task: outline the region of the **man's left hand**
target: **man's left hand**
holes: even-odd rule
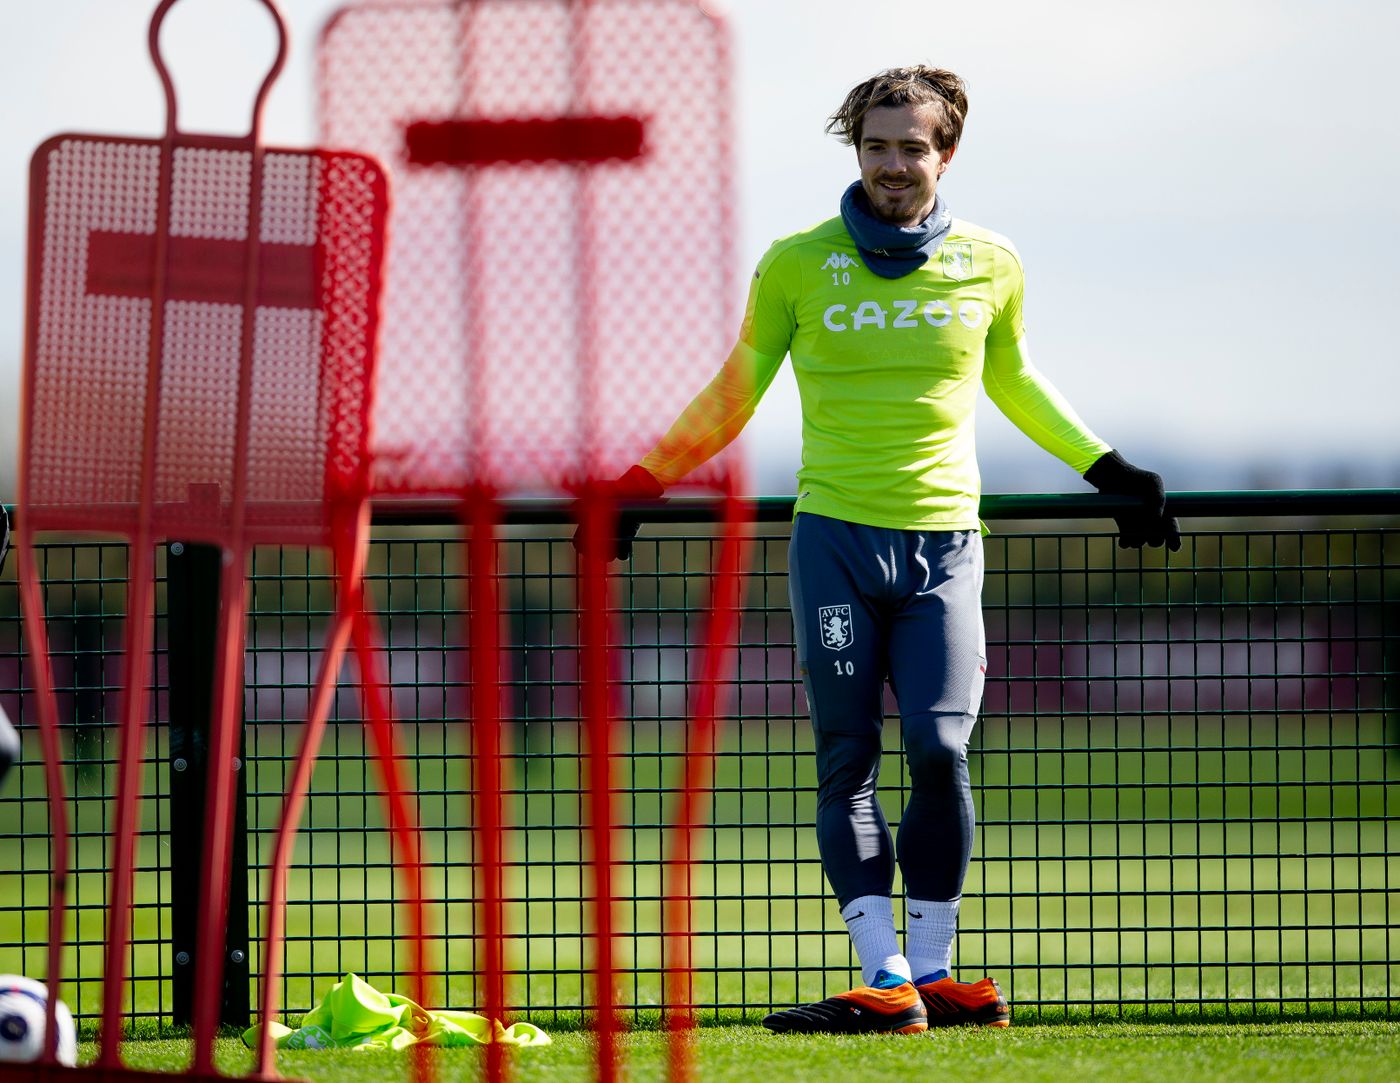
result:
[[[1145,545],[1159,547],[1165,544],[1173,552],[1181,549],[1181,538],[1178,521],[1165,512],[1165,490],[1161,477],[1156,473],[1138,468],[1129,463],[1115,450],[1111,450],[1096,461],[1082,476],[1102,493],[1139,498],[1142,508],[1119,512],[1113,515],[1119,530],[1119,548],[1141,548]]]
[[[622,477],[607,483],[612,499],[620,504],[632,501],[658,501],[664,492],[664,486],[649,472],[639,465],[634,465]],[[634,540],[643,520],[633,513],[622,511],[617,514],[615,533],[607,539],[603,555],[605,560],[630,560]],[[578,526],[572,539],[574,547],[582,556],[586,549],[584,527]]]

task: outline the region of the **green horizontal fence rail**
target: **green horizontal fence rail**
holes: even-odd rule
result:
[[[969,756],[979,823],[954,959],[959,977],[998,976],[1020,1022],[1074,1018],[1340,1017],[1400,1015],[1400,489],[1358,492],[1176,493],[1170,503],[1188,530],[1180,553],[1119,551],[1104,517],[1116,503],[1096,496],[986,496],[988,682]],[[753,559],[730,711],[718,744],[713,810],[695,875],[696,991],[704,1019],[747,1019],[850,986],[859,976],[815,852],[812,740],[794,660],[785,571],[790,498],[753,501]],[[574,580],[566,504],[513,504],[499,544],[508,685],[507,993],[516,1010],[545,1025],[571,1025],[586,1008],[585,864]],[[391,647],[391,679],[429,865],[438,1001],[468,1008],[477,1003],[476,883],[461,550],[449,504],[381,508],[368,579]],[[660,854],[680,775],[687,696],[716,548],[705,505],[679,500],[653,510],[620,580],[618,897],[623,1001],[641,1023],[655,1018],[661,997]],[[349,668],[322,751],[290,879],[284,1006],[296,1016],[347,971],[401,989],[409,957],[405,915]],[[42,552],[77,842],[65,998],[83,1021],[98,1013],[125,551],[117,544],[50,544]],[[268,548],[254,554],[245,694],[248,896],[257,900],[332,599],[323,556]],[[183,820],[176,764],[187,735],[172,741],[167,587],[162,579],[131,968],[134,1013],[165,1022],[178,1018],[176,941],[189,901],[172,866],[172,820]],[[49,848],[37,734],[23,724],[25,762],[0,789],[0,971],[43,975]],[[0,659],[10,716],[29,721],[14,581],[0,580]],[[892,702],[880,796],[895,824],[908,790]],[[248,912],[248,991],[256,1004],[264,913]]]

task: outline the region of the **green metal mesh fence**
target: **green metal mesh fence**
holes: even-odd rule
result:
[[[960,977],[998,976],[1021,1021],[1081,1016],[1395,1014],[1400,997],[1400,534],[1387,519],[1277,526],[1257,521],[1189,534],[1180,554],[1120,552],[1110,536],[1059,523],[1001,527],[987,541],[988,685],[970,756],[979,825],[954,961]],[[714,806],[696,875],[696,993],[704,1017],[752,1017],[849,986],[858,974],[816,855],[811,741],[786,608],[786,528],[757,525],[732,706],[718,745]],[[587,1004],[584,843],[572,549],[560,527],[510,527],[500,541],[508,651],[508,1000],[539,1022],[572,1019]],[[429,861],[438,999],[461,1007],[477,1003],[471,763],[467,751],[462,554],[450,528],[386,528],[376,538],[370,577],[392,653],[391,676]],[[647,529],[621,576],[620,787],[624,813],[617,843],[624,1003],[645,1020],[661,1001],[660,856],[680,771],[687,692],[715,543],[698,522]],[[401,892],[358,717],[350,669],[320,758],[290,881],[285,1007],[303,1012],[345,971],[393,988],[409,964]],[[44,559],[79,842],[67,999],[81,1017],[94,1015],[100,985],[105,856],[124,561],[120,546],[49,546]],[[245,712],[251,897],[259,895],[331,597],[325,561],[297,551],[259,550],[254,561]],[[48,851],[37,738],[24,726],[26,761],[0,792],[0,970],[42,974]],[[132,966],[134,1011],[163,1019],[171,1015],[171,911],[185,905],[169,872],[171,749],[160,695],[150,739]],[[0,582],[0,658],[9,688],[25,687],[12,581]],[[906,796],[898,719],[890,703],[881,796],[893,824]],[[251,914],[254,987],[264,914]],[[152,677],[159,692],[168,684],[163,652]]]

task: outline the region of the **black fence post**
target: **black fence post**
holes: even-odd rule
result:
[[[206,798],[207,760],[212,707],[215,639],[218,615],[222,552],[218,547],[172,542],[167,548],[167,584],[171,853],[172,1023],[190,1024],[192,1017]],[[230,881],[221,1018],[221,1024],[245,1028],[250,1022],[246,751],[241,721],[237,744],[239,765],[230,860]]]
[[[78,793],[101,794],[103,779],[103,723],[106,707],[105,677],[104,673],[106,617],[99,593],[90,591],[75,592],[75,612],[71,622],[73,701],[75,788]]]

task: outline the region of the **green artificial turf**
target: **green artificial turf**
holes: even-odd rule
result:
[[[914,1073],[936,1070],[944,1078],[1013,1080],[1017,1083],[1154,1080],[1211,1081],[1381,1080],[1395,1078],[1400,1069],[1400,1023],[1350,1021],[1252,1024],[1169,1025],[1112,1023],[1017,1027],[1004,1031],[957,1029],[904,1037],[775,1036],[756,1026],[724,1026],[701,1029],[697,1047],[700,1078],[731,1083],[763,1083],[920,1077]],[[321,1083],[390,1083],[411,1078],[409,1055],[345,1051],[282,1053],[278,1065],[285,1075]],[[589,1033],[560,1033],[552,1046],[510,1053],[510,1072],[513,1080],[558,1083],[593,1079],[593,1044]],[[627,1078],[644,1081],[666,1077],[666,1036],[655,1031],[630,1033],[622,1039]],[[176,1072],[187,1063],[188,1043],[181,1040],[135,1040],[125,1046],[129,1064]],[[436,1078],[454,1081],[479,1077],[482,1060],[480,1049],[435,1052]],[[224,1071],[243,1072],[252,1065],[251,1055],[233,1038],[220,1041],[219,1064]],[[93,1045],[85,1042],[79,1053],[85,1058],[94,1055]]]

